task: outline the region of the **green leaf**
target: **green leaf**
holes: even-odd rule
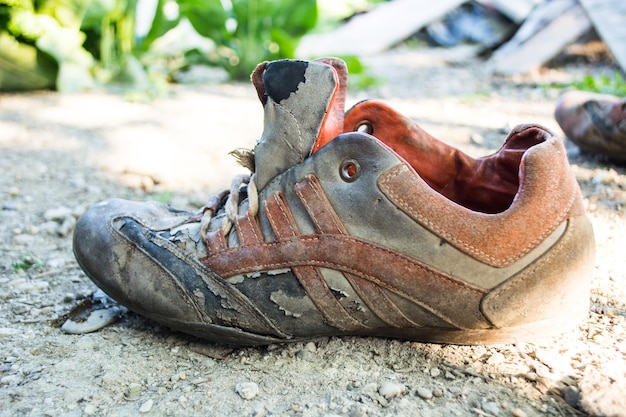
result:
[[[83,15],[83,19],[81,25],[81,29],[95,28],[99,28],[103,19],[114,11],[116,7],[116,0],[93,0],[89,1]]]
[[[174,28],[179,22],[180,18],[178,17],[174,19],[168,19],[164,11],[166,3],[172,0],[158,0],[153,20],[150,29],[144,38],[144,39],[139,40],[137,47],[138,51],[147,51],[152,43],[158,38],[162,36],[170,30]]]
[[[228,16],[220,0],[178,0],[179,8],[179,12],[181,16],[185,16],[189,20],[196,31],[201,35],[209,38],[213,40],[218,44],[222,44],[229,38],[226,29],[226,22]]]
[[[317,22],[317,4],[316,0],[301,0],[299,1],[284,1],[280,2],[280,7],[276,15],[275,25],[281,28],[290,35],[296,37],[301,37],[309,31],[314,28]]]
[[[39,50],[34,46],[19,42],[5,31],[0,31],[0,91],[11,91],[32,90],[50,88],[54,87],[57,76],[58,66],[51,57]]]

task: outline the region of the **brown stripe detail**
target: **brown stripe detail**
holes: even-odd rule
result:
[[[318,233],[347,234],[347,231],[331,205],[317,178],[311,174],[302,181],[295,185],[295,190],[300,199],[316,227]]]
[[[399,328],[415,327],[419,327],[420,325],[408,319],[392,300],[387,296],[382,288],[372,282],[349,273],[344,273],[344,275],[357,294],[374,314],[388,325]]]
[[[227,249],[227,243],[220,229],[207,233],[207,251],[209,255],[219,253]]]
[[[309,297],[330,325],[345,331],[360,330],[369,328],[351,316],[335,297],[317,267],[300,265],[290,265],[293,272],[305,290]],[[293,238],[300,234],[292,214],[281,193],[276,193],[265,201],[266,214],[277,239]],[[245,246],[240,249],[253,250],[267,245],[258,245],[253,247]],[[266,269],[261,267],[260,271]]]
[[[553,139],[529,149],[522,161],[520,170],[523,181],[515,200],[506,211],[496,214],[487,214],[470,210],[449,200],[429,187],[415,172],[405,165],[398,165],[379,177],[379,188],[394,204],[414,220],[462,251],[487,264],[498,267],[508,266],[523,257],[539,245],[568,217],[579,211],[580,197],[577,184],[569,169],[562,144]]]
[[[343,307],[330,290],[323,276],[317,267],[311,266],[300,266],[298,267],[292,267],[292,270],[306,291],[310,298],[330,325],[345,331],[368,329],[370,328],[352,317]]]
[[[478,308],[484,291],[448,276],[399,253],[349,236],[325,234],[327,235],[297,236],[263,244],[230,249],[203,259],[207,266],[220,275],[224,277],[264,270],[306,266],[323,267],[353,274],[412,301],[453,325],[460,328],[485,328],[489,326]]]
[[[311,218],[314,222],[318,233],[338,234],[347,235],[345,227],[331,205],[317,178],[313,175],[309,175],[306,179],[296,184],[295,188],[296,192]],[[407,319],[399,308],[387,296],[381,288],[371,282],[348,273],[344,273],[345,277],[359,296],[372,312],[387,324],[396,327],[414,327],[418,325]]]
[[[237,216],[235,225],[240,245],[250,245],[257,244],[263,241],[263,238],[257,221],[253,218],[248,214]]]
[[[276,236],[288,237],[289,236],[295,236],[299,234],[298,228],[294,218],[285,200],[284,196],[281,192],[277,192],[264,201],[266,216]]]

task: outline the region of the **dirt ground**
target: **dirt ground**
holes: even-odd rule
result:
[[[626,245],[626,169],[600,159],[579,154],[574,146],[567,144],[572,167],[581,186],[597,238],[597,254],[589,317],[574,331],[551,339],[512,345],[470,347],[427,344],[369,338],[320,338],[311,342],[255,348],[234,348],[206,343],[171,331],[132,313],[124,314],[117,322],[94,333],[74,335],[63,334],[56,321],[96,289],[78,267],[71,252],[71,231],[76,218],[90,205],[109,197],[160,200],[182,208],[199,208],[211,193],[221,190],[240,169],[226,153],[237,147],[252,147],[262,128],[262,107],[249,84],[173,85],[170,94],[147,104],[133,103],[121,95],[97,93],[64,96],[49,92],[0,95],[0,417],[17,416],[351,416],[626,416],[626,278],[624,252]],[[369,91],[350,92],[349,104],[366,97],[380,98],[419,122],[426,130],[477,157],[497,150],[509,129],[519,123],[537,122],[562,134],[552,116],[558,91],[544,88],[544,84],[603,70],[602,66],[580,63],[519,78],[491,77],[482,61],[464,56],[463,50],[444,51],[404,49],[368,59],[372,74],[386,78],[386,83]]]

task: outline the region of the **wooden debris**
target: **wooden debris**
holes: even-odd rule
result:
[[[505,74],[526,73],[537,68],[557,55],[564,47],[573,42],[591,28],[591,21],[577,0],[553,0],[543,3],[533,10],[513,38],[494,53],[489,63],[493,72]]]
[[[534,7],[543,2],[545,0],[477,0],[481,4],[493,7],[506,16],[514,22],[519,24],[523,22],[526,17],[530,14]]]
[[[580,0],[581,4],[587,13],[596,31],[600,37],[606,44],[623,70],[626,71],[626,1],[622,0]]]
[[[382,3],[370,12],[356,16],[340,27],[328,33],[309,35],[303,38],[297,52],[298,57],[306,58],[330,55],[349,55],[366,56],[382,52],[405,40],[425,26],[438,19],[465,2],[464,0],[439,0],[434,2],[430,0],[395,0],[386,3]]]

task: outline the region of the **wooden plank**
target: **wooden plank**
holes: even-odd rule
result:
[[[494,53],[488,64],[493,72],[505,74],[526,73],[541,66],[562,51],[564,47],[573,42],[591,28],[591,21],[580,4],[575,0],[553,0],[541,4],[533,10],[513,38]]]
[[[519,24],[523,22],[526,17],[531,13],[532,9],[545,0],[478,0],[478,2],[486,6],[493,7],[513,21]]]
[[[340,27],[328,33],[307,35],[302,40],[298,48],[296,55],[302,58],[307,58],[330,55],[350,55],[365,56],[380,53],[405,40],[425,26],[429,24],[465,2],[466,0],[395,0],[379,5],[370,12],[356,16]]]
[[[579,0],[592,21],[596,31],[601,38],[606,44],[623,70],[626,71],[626,1],[622,0]]]

